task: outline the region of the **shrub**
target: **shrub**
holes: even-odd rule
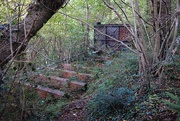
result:
[[[100,120],[118,120],[122,117],[119,117],[121,113],[125,111],[128,106],[131,105],[134,100],[134,92],[132,90],[125,88],[117,88],[119,89],[107,90],[102,90],[97,93],[90,101],[88,107],[88,114],[89,121],[93,121],[97,119]]]

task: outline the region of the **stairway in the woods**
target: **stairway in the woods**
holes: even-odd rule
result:
[[[73,93],[73,92],[80,93],[87,90],[88,86],[88,82],[92,81],[93,77],[91,74],[81,73],[79,73],[73,70],[71,65],[69,64],[62,64],[61,67],[52,69],[53,68],[49,68],[48,67],[47,72],[53,71],[52,75],[48,76],[44,75],[46,74],[40,74],[34,75],[30,78],[34,81],[35,85],[33,88],[37,90],[37,93],[40,98],[46,98],[50,96],[52,96],[56,98],[67,97]],[[33,86],[31,84],[27,83],[26,84],[27,86],[31,87]]]

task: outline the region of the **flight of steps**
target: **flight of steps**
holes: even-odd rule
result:
[[[46,98],[50,96],[52,96],[56,98],[67,97],[71,95],[71,93],[76,92],[82,92],[87,90],[88,82],[92,81],[93,80],[93,76],[90,74],[83,73],[79,73],[73,70],[70,64],[63,64],[62,63],[61,68],[53,68],[55,69],[50,68],[46,69],[48,73],[49,72],[51,71],[56,72],[52,74],[54,75],[47,76],[43,74],[40,74],[32,75],[31,80],[35,81],[34,82],[34,85],[33,85],[29,83],[24,84],[29,87],[37,90],[37,93],[40,98]],[[74,78],[75,76],[75,79],[71,79]]]

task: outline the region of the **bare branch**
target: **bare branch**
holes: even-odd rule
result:
[[[131,30],[129,28],[125,23],[123,19],[119,13],[118,13],[114,7],[110,5],[104,0],[103,1],[107,7],[108,7],[112,10],[114,11],[114,12],[118,17],[121,21],[122,23],[130,33],[133,37],[135,37],[134,32]],[[132,27],[131,26],[131,28],[132,28]]]
[[[137,11],[135,9],[135,11],[139,18],[140,18],[147,24],[151,26],[154,26],[152,24],[148,22],[140,15],[139,15]],[[121,1],[121,2],[132,9],[132,7],[130,6],[122,0]]]
[[[71,16],[67,14],[62,12],[57,12],[68,17],[77,21],[79,21],[87,25],[91,28],[103,35],[108,37],[112,39],[117,42],[121,43],[123,45],[128,49],[134,53],[137,54],[139,53],[135,50],[134,50],[124,43],[125,42],[119,41],[119,40],[112,37],[108,35],[103,33],[97,29],[95,28],[90,24],[78,18],[74,17]],[[126,24],[126,26],[127,26],[127,25]]]
[[[120,9],[123,13],[125,17],[128,22],[129,25],[132,26],[125,12],[122,8],[123,7],[119,7],[121,6],[114,0],[115,3]]]

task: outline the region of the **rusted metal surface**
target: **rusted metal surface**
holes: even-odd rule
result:
[[[122,47],[120,43],[116,41],[111,38],[104,35],[102,35],[105,34],[106,34],[120,41],[126,42],[130,41],[130,36],[128,35],[130,35],[127,29],[127,28],[120,24],[102,24],[98,23],[98,24],[94,26],[97,30],[101,31],[103,34],[95,30],[94,33],[94,41],[95,47],[96,49],[111,48],[115,50],[120,49]]]

